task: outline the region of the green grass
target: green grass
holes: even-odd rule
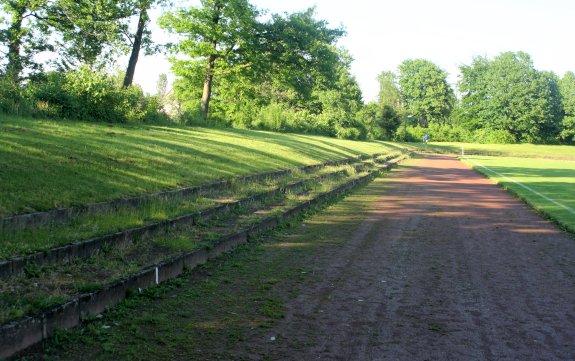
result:
[[[84,123],[63,121],[35,120],[0,115],[0,218],[16,214],[84,204],[180,187],[204,184],[219,179],[317,163],[359,155],[391,151],[399,147],[391,143],[347,141],[324,137],[228,129],[211,129],[180,127]]]
[[[208,220],[201,226],[183,226],[172,229],[161,235],[142,238],[129,245],[104,250],[93,257],[68,263],[42,267],[31,265],[26,269],[25,276],[12,278],[0,284],[0,324],[17,316],[36,311],[38,307],[32,307],[27,300],[32,300],[42,297],[49,299],[65,298],[69,300],[82,290],[99,288],[105,284],[121,278],[186,251],[212,246],[215,240],[249,227],[267,217],[290,208],[353,179],[366,174],[366,172],[350,172],[350,175],[340,175],[319,181],[310,180],[287,194],[280,194],[233,209],[225,214]],[[269,316],[279,317],[281,313],[274,307],[278,305],[265,301],[261,309]]]
[[[443,143],[432,143],[428,144],[418,143],[406,143],[410,146],[420,149],[434,152],[443,153],[461,154],[461,148],[463,147],[466,154],[473,154],[512,157],[544,158],[553,159],[571,160],[575,161],[575,146],[560,145],[544,145],[522,144],[483,144],[461,143],[452,143],[447,142]]]
[[[315,279],[310,267],[317,262],[316,256],[325,249],[341,247],[354,233],[361,221],[369,215],[371,205],[386,188],[385,178],[379,178],[370,185],[307,220],[304,225],[274,233],[264,241],[241,246],[234,252],[211,262],[189,274],[163,285],[146,290],[143,294],[131,298],[104,314],[103,318],[94,320],[84,327],[60,332],[50,339],[42,353],[28,354],[26,360],[88,360],[131,359],[164,360],[173,358],[194,360],[243,359],[245,354],[258,355],[261,360],[273,359],[270,336],[278,336],[275,342],[292,347],[302,347],[278,335],[270,334],[269,328],[285,315],[285,303],[299,295],[306,283]],[[261,340],[261,345],[253,349],[244,349],[244,340]]]
[[[471,156],[462,159],[467,163],[493,180],[523,199],[537,210],[571,231],[575,233],[575,161],[543,159],[532,159],[509,157],[488,157]]]
[[[223,190],[205,192],[175,199],[154,199],[135,209],[131,208],[124,208],[116,209],[105,212],[92,212],[75,217],[66,222],[61,222],[42,224],[32,227],[12,229],[8,227],[0,229],[0,259],[27,254],[70,243],[77,240],[82,240],[115,232],[191,213],[226,202],[233,201],[256,194],[271,190],[297,180],[310,179],[319,175],[346,169],[353,169],[352,165],[343,165],[319,168],[307,173],[295,172],[279,178],[250,182],[237,181],[228,188]]]

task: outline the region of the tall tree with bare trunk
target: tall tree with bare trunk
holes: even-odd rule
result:
[[[247,0],[201,0],[200,6],[165,14],[160,20],[160,25],[169,31],[182,36],[182,40],[173,47],[176,52],[186,57],[172,57],[173,71],[177,76],[184,77],[202,87],[201,101],[200,105],[202,117],[207,120],[212,95],[212,91],[215,78],[223,74],[236,72],[243,67],[249,66],[249,56],[252,52],[257,24],[256,19],[258,12]]]

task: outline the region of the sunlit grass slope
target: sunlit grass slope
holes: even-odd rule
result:
[[[507,188],[524,199],[536,209],[550,217],[575,233],[575,161],[543,159],[534,159],[510,157],[472,157],[463,158],[464,161],[496,182]]]
[[[391,143],[346,141],[324,137],[240,130],[158,126],[102,124],[24,119],[0,115],[0,217],[22,213],[76,205],[180,187],[203,184],[219,179],[317,163],[364,154],[370,154],[394,150],[398,147]]]
[[[560,145],[545,145],[523,144],[484,144],[462,143],[451,143],[447,142],[437,143],[433,142],[429,144],[417,143],[411,143],[409,144],[420,149],[443,153],[461,154],[462,146],[466,154],[475,154],[514,157],[529,157],[555,159],[575,160],[575,146]]]

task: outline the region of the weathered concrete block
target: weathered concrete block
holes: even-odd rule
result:
[[[183,263],[185,268],[189,269],[193,269],[199,265],[206,263],[209,257],[208,249],[199,249],[186,254],[182,257]]]
[[[114,305],[126,298],[127,288],[124,279],[105,286],[102,290],[87,295],[83,295],[79,300],[81,317],[83,318],[92,315],[96,315],[101,313],[109,307]]]
[[[310,203],[306,201],[288,210],[281,215],[280,218],[281,221],[286,221],[298,215],[305,210],[310,207]]]
[[[176,257],[178,258],[173,258],[162,263],[157,266],[158,270],[158,282],[163,282],[167,280],[175,278],[183,272],[184,268],[184,261],[182,257]]]
[[[41,318],[25,317],[0,326],[0,358],[7,358],[18,352],[43,340],[43,323]]]
[[[207,258],[212,259],[217,257],[223,253],[228,252],[238,245],[247,242],[247,231],[241,231],[237,233],[226,237],[218,241],[208,252],[209,256]]]
[[[141,289],[145,289],[156,284],[156,267],[150,267],[143,270],[136,274],[129,277],[128,279],[124,280],[124,285],[126,293],[131,289],[137,290]]]
[[[169,228],[176,228],[176,227],[192,225],[195,223],[197,215],[195,214],[191,214],[187,215],[181,216],[171,221],[170,220],[170,224]]]
[[[78,250],[81,257],[86,258],[91,256],[97,253],[103,246],[105,242],[105,238],[100,237],[94,238],[84,241],[78,242]]]
[[[260,233],[267,231],[271,229],[272,229],[278,225],[278,221],[276,217],[271,217],[262,221],[248,229],[248,240],[252,239]]]
[[[55,329],[65,329],[74,327],[80,325],[80,309],[78,299],[56,306],[48,310],[43,313],[43,337],[46,338],[54,333]]]
[[[0,262],[0,279],[5,279],[9,278],[12,274],[12,262],[10,261],[4,261]]]
[[[27,263],[26,264],[26,259],[23,257],[15,257],[17,258],[13,258],[10,260],[11,264],[12,272],[11,270],[12,275],[19,275],[24,273],[24,270]]]

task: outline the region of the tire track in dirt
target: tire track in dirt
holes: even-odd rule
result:
[[[300,360],[575,360],[575,241],[496,186],[454,158],[442,156],[429,156],[397,171],[389,178],[375,182],[366,189],[380,195],[366,219],[358,226],[354,236],[340,247],[331,247],[315,259],[312,277],[304,284],[301,294],[287,304],[286,318],[271,330],[278,335],[278,343],[257,346],[255,339],[251,349],[264,349],[273,359]],[[337,236],[337,225],[333,226],[333,236]],[[254,353],[246,357],[258,359]]]

